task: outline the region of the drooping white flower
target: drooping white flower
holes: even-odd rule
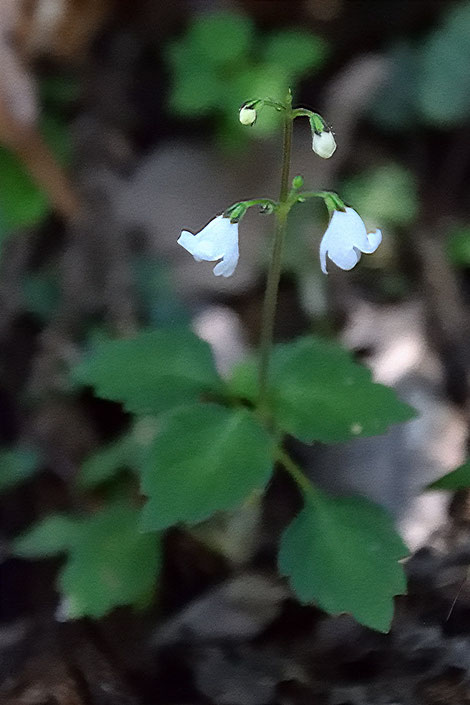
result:
[[[351,270],[361,258],[361,253],[374,253],[382,241],[382,234],[379,229],[367,234],[365,225],[358,213],[350,207],[346,207],[345,211],[335,210],[320,244],[320,261],[322,271],[327,275],[327,255],[339,267],[344,270]]]
[[[312,150],[321,157],[327,159],[331,157],[335,151],[337,146],[333,133],[329,130],[324,130],[320,133],[314,132],[312,140]]]
[[[238,235],[238,222],[232,224],[230,219],[219,215],[209,222],[199,233],[195,234],[183,230],[177,242],[191,254],[197,262],[222,260],[215,267],[213,271],[215,276],[229,277],[234,273],[239,258]]]

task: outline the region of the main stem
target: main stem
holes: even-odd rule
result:
[[[267,280],[263,309],[260,348],[259,379],[259,390],[258,407],[263,414],[266,410],[270,355],[272,350],[274,325],[282,263],[282,256],[288,213],[287,203],[289,191],[289,178],[293,124],[291,103],[289,95],[289,101],[283,114],[284,118],[283,135],[283,155],[279,207],[276,213],[276,227],[271,260]]]

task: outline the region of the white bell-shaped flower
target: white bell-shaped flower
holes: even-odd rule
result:
[[[361,257],[361,253],[374,253],[382,241],[382,234],[379,229],[367,234],[365,225],[358,213],[350,207],[346,207],[345,211],[335,210],[320,245],[320,261],[322,271],[327,275],[327,256],[339,267],[344,270],[350,270],[357,264]]]
[[[239,258],[238,235],[238,223],[231,223],[230,219],[220,215],[211,220],[197,235],[187,231],[182,232],[177,242],[191,254],[197,262],[222,260],[215,267],[213,271],[215,276],[229,277],[234,273]]]

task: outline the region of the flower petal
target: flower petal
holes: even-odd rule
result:
[[[330,252],[328,254],[330,258],[337,266],[346,271],[351,270],[357,264],[361,257],[361,252],[357,248],[353,248],[349,250],[343,249]]]
[[[382,233],[380,229],[379,229],[367,234],[367,238],[368,244],[367,249],[361,248],[362,252],[369,254],[375,252],[382,241]]]
[[[180,236],[177,241],[177,243],[189,252],[196,259],[197,255],[194,254],[195,250],[197,250],[197,244],[194,235],[188,231],[182,231]]]

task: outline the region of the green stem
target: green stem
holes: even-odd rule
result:
[[[277,461],[282,464],[285,469],[291,476],[303,493],[304,495],[312,497],[315,493],[315,488],[300,468],[290,457],[286,452],[281,449],[278,449],[276,457]]]
[[[262,206],[270,206],[274,208],[278,205],[277,204],[274,200],[266,198],[260,198],[258,199],[254,199],[246,201],[243,202],[246,207],[248,208],[259,205]]]
[[[335,192],[329,191],[313,191],[311,192],[300,192],[297,197],[297,200],[304,200],[312,198],[322,198],[329,210],[345,210],[345,205],[341,198]]]
[[[276,228],[270,265],[268,273],[263,309],[260,348],[259,379],[259,390],[258,407],[262,414],[266,413],[270,356],[272,348],[274,324],[282,262],[282,254],[289,208],[288,200],[289,194],[289,177],[291,153],[293,118],[292,119],[291,96],[289,95],[284,115],[283,140],[283,153],[282,170],[279,203],[276,213]]]

